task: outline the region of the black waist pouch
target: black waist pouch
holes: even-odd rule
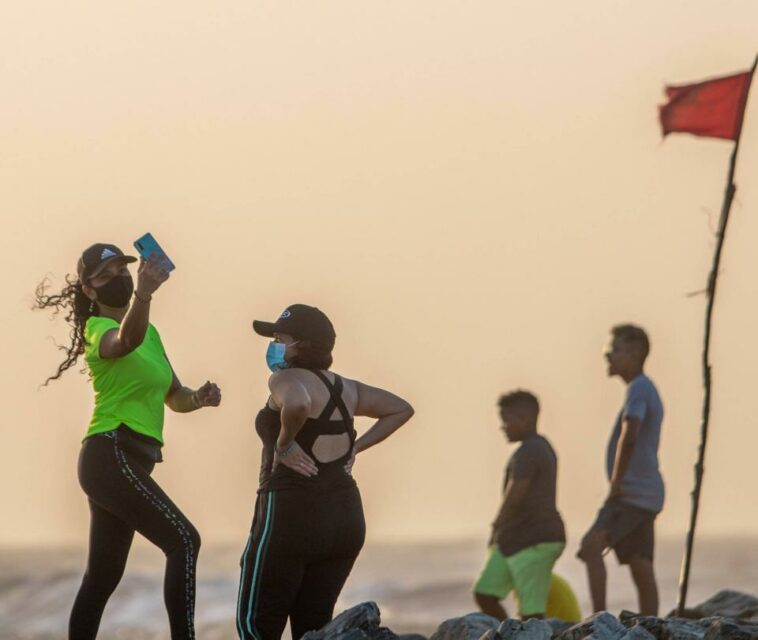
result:
[[[136,432],[123,423],[116,430],[119,435],[119,442],[124,450],[131,454],[158,464],[163,461],[162,452],[162,446],[160,442],[153,438]]]

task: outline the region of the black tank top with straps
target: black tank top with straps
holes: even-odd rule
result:
[[[262,458],[259,481],[259,492],[323,487],[354,486],[356,481],[345,471],[345,466],[350,457],[356,437],[353,418],[348,411],[342,398],[343,382],[340,376],[334,374],[335,379],[333,384],[320,370],[308,369],[323,382],[330,394],[330,398],[320,415],[316,418],[308,418],[295,438],[297,443],[314,461],[318,469],[318,475],[311,477],[306,477],[281,464],[272,472],[275,446],[281,429],[280,413],[266,405],[258,414],[255,421],[255,428],[263,444]],[[321,462],[313,455],[313,446],[320,435],[339,435],[348,434],[350,441],[350,447],[345,455],[331,462]],[[341,420],[330,420],[335,409],[339,411]]]

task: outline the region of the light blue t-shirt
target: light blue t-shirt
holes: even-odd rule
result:
[[[659,469],[658,452],[661,426],[664,412],[662,403],[654,383],[644,374],[640,374],[628,384],[624,406],[618,416],[609,441],[607,453],[607,467],[608,479],[612,476],[623,420],[628,417],[639,418],[640,426],[630,464],[622,480],[622,501],[627,503],[656,513],[662,510],[664,501],[664,483]]]

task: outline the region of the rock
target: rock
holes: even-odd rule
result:
[[[545,620],[531,619],[523,622],[515,619],[506,619],[499,625],[497,629],[491,629],[485,632],[480,638],[480,640],[551,640],[553,633],[552,627]]]
[[[544,620],[536,619],[529,619],[522,623],[522,628],[514,633],[511,637],[515,640],[551,640],[553,633],[552,626]]]
[[[551,626],[553,638],[559,636],[564,632],[571,628],[575,624],[558,618],[548,618],[544,621]]]
[[[601,612],[594,615],[582,622],[577,624],[560,634],[560,640],[620,640],[625,637],[628,632],[627,628],[611,614],[607,612]]]
[[[725,618],[712,618],[705,632],[705,640],[716,640],[722,638],[730,640],[737,640],[758,639],[758,625],[754,622],[747,622]]]
[[[705,632],[704,640],[752,640],[758,638],[758,625],[752,624],[741,624],[731,620],[720,618],[716,618]]]
[[[641,625],[635,625],[623,636],[624,640],[655,640],[655,636],[654,636]]]
[[[454,618],[447,620],[442,623],[431,637],[430,640],[478,640],[489,631],[497,629],[500,623],[496,618],[489,616],[485,614],[476,612],[468,614],[462,617]]]
[[[365,602],[341,613],[320,630],[307,632],[301,640],[396,640],[398,636],[388,629],[380,626],[380,612],[375,602]]]
[[[336,634],[331,634],[328,636],[320,636],[325,638],[327,637],[342,640],[367,640],[371,637],[363,630],[358,628],[351,628],[353,629],[348,629]],[[310,637],[308,633],[302,637],[306,638]]]
[[[502,640],[502,637],[498,633],[496,629],[487,630],[480,636],[479,640]]]
[[[628,628],[639,626],[643,628],[657,640],[667,640],[666,631],[664,627],[665,620],[657,617],[642,616],[625,610],[620,613],[619,618],[622,623]],[[694,637],[690,640],[696,640]]]
[[[622,622],[628,627],[636,626],[646,630],[651,635],[658,640],[739,640],[758,639],[758,624],[742,621],[737,621],[719,616],[694,620],[690,619],[669,617],[664,618],[640,616],[627,612],[622,612],[621,617]]]
[[[687,619],[698,620],[702,618],[701,614],[698,610],[690,608],[684,608],[677,614],[676,610],[671,610],[666,617],[671,618],[678,617]]]
[[[522,629],[522,622],[517,619],[510,619],[510,618],[501,622],[497,629],[490,633],[492,633],[493,638],[498,638],[502,640],[509,639],[511,638]]]
[[[703,640],[708,623],[704,624],[700,621],[680,618],[662,618],[650,616],[641,616],[624,610],[619,616],[624,625],[631,628],[637,626],[643,628],[657,640]]]
[[[704,618],[716,616],[728,618],[741,619],[748,618],[758,614],[758,598],[741,592],[727,590],[723,590],[704,602],[696,606],[694,610],[700,618]]]
[[[758,598],[734,591],[723,591],[689,611],[698,618],[645,616],[622,610],[618,620],[608,612],[601,612],[575,625],[557,619],[520,621],[515,619],[507,619],[501,623],[493,617],[477,612],[444,621],[429,640],[747,640],[758,640]],[[413,634],[398,635],[388,628],[380,626],[380,611],[374,602],[366,602],[342,613],[320,630],[308,632],[301,640],[427,640],[424,636]]]

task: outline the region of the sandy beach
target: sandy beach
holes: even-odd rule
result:
[[[382,622],[397,632],[419,632],[429,636],[444,619],[473,611],[469,590],[484,555],[481,541],[470,540],[451,543],[367,544],[341,597],[338,611],[366,600],[376,601],[382,611]],[[83,570],[84,551],[80,549],[57,550],[5,549],[0,552],[0,640],[59,640],[66,637],[67,616]],[[140,542],[135,548],[123,580],[106,609],[99,637],[109,640],[164,640],[169,637],[161,588],[162,557],[159,552]],[[754,592],[758,583],[758,546],[752,538],[707,539],[697,544],[690,600],[693,605],[723,588]],[[229,546],[204,549],[200,559],[197,610],[198,636],[208,640],[235,637],[234,623],[239,549]],[[674,605],[682,541],[663,539],[659,545],[657,567],[660,578],[663,614]],[[610,611],[635,608],[634,593],[623,569],[609,561]],[[579,597],[584,615],[589,613],[588,596],[581,565],[571,556],[570,549],[558,563],[557,571],[571,582]]]

